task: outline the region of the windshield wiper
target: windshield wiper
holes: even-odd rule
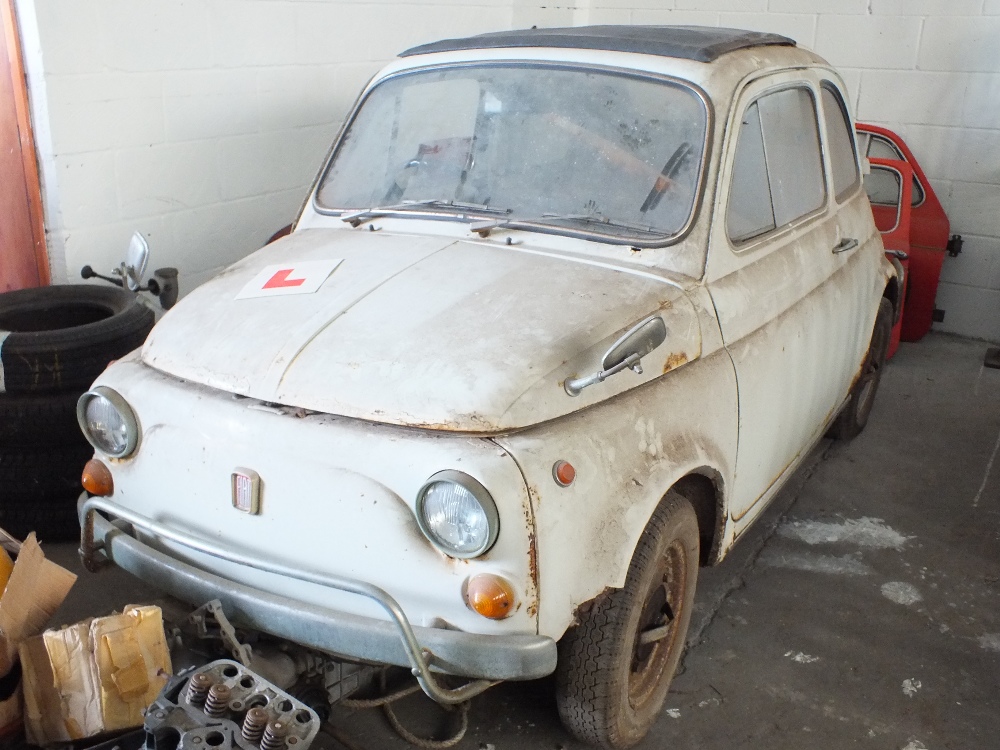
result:
[[[342,215],[341,220],[356,227],[368,220],[400,211],[405,211],[415,208],[442,208],[490,214],[509,214],[511,209],[493,207],[483,204],[450,200],[432,199],[409,200],[387,206],[375,207]]]
[[[470,231],[476,233],[485,238],[493,229],[521,224],[546,224],[555,221],[574,221],[611,227],[619,229],[625,229],[648,234],[666,234],[648,225],[636,225],[593,214],[564,214],[546,213],[536,217],[511,217],[478,222],[470,226]]]
[[[433,202],[433,200],[425,201],[418,201],[408,200],[400,203],[366,209],[341,215],[340,219],[345,222],[350,223],[352,227],[356,227],[367,220],[373,218],[386,215],[393,212],[403,210]]]

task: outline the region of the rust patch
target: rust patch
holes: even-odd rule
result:
[[[537,614],[539,585],[538,583],[538,570],[536,536],[532,510],[532,499],[537,500],[537,492],[534,487],[528,485],[528,491],[529,501],[523,505],[525,521],[528,537],[528,570],[531,583],[531,601],[528,605],[527,612],[532,618]]]
[[[611,587],[605,587],[598,595],[591,599],[578,605],[573,613],[573,620],[571,626],[579,624],[581,617],[589,612],[599,603],[611,594],[615,589]]]
[[[688,361],[686,354],[682,353],[673,353],[668,356],[663,369],[663,373],[666,373],[684,364]]]
[[[532,485],[528,485],[527,488],[529,496],[530,501],[533,508],[540,504],[540,496],[536,488]]]
[[[475,426],[471,429],[458,426],[456,423],[412,422],[399,423],[401,426],[428,430],[471,435],[491,435],[504,432],[503,428],[489,419],[477,414],[459,416],[459,420],[467,420]],[[380,415],[382,411],[376,411]]]
[[[529,530],[528,545],[528,558],[529,574],[536,592],[538,588],[537,553],[535,535],[534,530]]]

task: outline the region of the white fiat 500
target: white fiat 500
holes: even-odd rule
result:
[[[608,26],[512,31],[438,42],[407,51],[373,78],[349,116],[289,236],[264,247],[193,292],[158,322],[142,349],[110,366],[80,402],[80,423],[96,450],[81,503],[84,556],[91,564],[109,560],[196,606],[216,598],[236,628],[270,634],[348,663],[409,666],[429,695],[445,704],[463,701],[501,680],[530,680],[555,672],[561,718],[576,737],[614,749],[635,744],[656,720],[683,649],[699,567],[719,562],[825,432],[849,438],[865,426],[881,372],[899,291],[866,197],[843,80],[825,61],[778,35],[720,29]]]

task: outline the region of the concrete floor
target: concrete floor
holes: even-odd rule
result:
[[[887,369],[867,431],[849,444],[822,443],[751,532],[719,567],[702,571],[689,648],[660,719],[640,748],[674,747],[839,750],[850,747],[908,750],[997,747],[1000,723],[1000,465],[993,466],[1000,446],[1000,371],[982,368],[985,344],[933,333],[918,344],[905,344]],[[549,680],[503,685],[472,701],[469,730],[459,750],[562,750],[581,747],[559,727]],[[81,572],[80,580],[56,618],[65,623],[156,595],[120,571],[91,575]],[[335,711],[337,731],[354,748],[395,750],[410,747],[395,735],[378,711]],[[417,695],[399,704],[401,719],[426,732],[453,719]],[[47,545],[49,556],[77,568],[73,545]],[[339,747],[328,737],[314,746]]]

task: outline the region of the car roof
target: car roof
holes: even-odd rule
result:
[[[537,47],[587,49],[638,53],[686,59],[702,62],[712,62],[724,54],[737,50],[766,45],[795,46],[795,40],[777,34],[726,28],[687,26],[656,26],[596,25],[592,26],[523,29],[487,33],[470,37],[443,40],[410,48],[398,56],[405,57],[436,52],[498,48]]]

